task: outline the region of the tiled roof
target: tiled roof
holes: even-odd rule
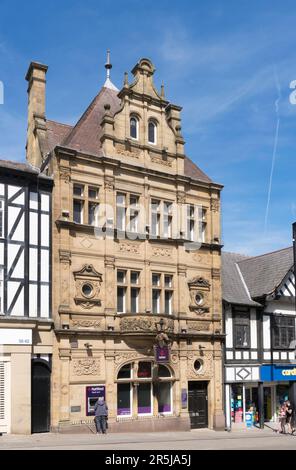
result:
[[[247,287],[244,282],[242,277],[237,263],[243,260],[248,259],[246,256],[234,253],[222,252],[222,296],[224,300],[230,303],[246,305],[252,305],[254,306],[259,305],[258,303],[253,301],[250,296]]]
[[[101,124],[105,111],[104,106],[109,103],[110,107],[110,114],[113,115],[120,109],[121,101],[118,97],[118,92],[110,88],[103,87],[99,93],[94,99],[77,123],[63,141],[61,145],[74,149],[100,156],[102,155],[100,138],[101,136]]]
[[[42,173],[40,173],[40,169],[35,167],[34,167],[28,163],[19,162],[15,161],[3,160],[0,159],[0,171],[5,171],[6,173],[10,171],[24,172],[29,173],[29,174],[38,176],[41,178],[48,179],[52,179],[52,178]]]
[[[277,288],[293,265],[293,247],[289,247],[277,251],[239,261],[238,264],[250,292],[252,298],[258,298],[271,293]]]
[[[184,162],[184,172],[185,176],[187,176],[195,180],[202,181],[202,182],[211,183],[212,181],[194,162],[187,157],[185,157]]]
[[[110,104],[110,114],[113,115],[118,112],[121,106],[121,101],[118,97],[118,89],[104,86],[93,100],[76,124],[72,126],[49,120],[46,121],[47,131],[47,137],[45,147],[45,153],[49,152],[57,145],[61,145],[73,149],[99,156],[102,156],[102,151],[100,139],[102,134],[101,131],[101,123],[105,112],[104,105]],[[211,183],[211,179],[194,163],[186,156],[184,162],[184,175],[195,180],[207,183]]]
[[[73,127],[69,125],[50,120],[46,120],[47,136],[47,153],[54,149],[56,146],[60,144],[63,140],[69,133]]]

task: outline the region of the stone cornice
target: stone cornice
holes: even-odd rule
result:
[[[89,160],[96,163],[101,163],[135,172],[145,173],[145,175],[154,176],[158,176],[162,178],[170,179],[176,183],[190,184],[193,186],[202,187],[213,190],[221,191],[224,186],[218,183],[212,182],[205,182],[200,180],[196,180],[184,175],[174,174],[170,174],[163,171],[158,170],[149,168],[135,164],[130,164],[121,160],[117,159],[113,157],[103,156],[99,156],[94,154],[86,153],[69,148],[68,147],[56,146],[55,149],[56,154],[60,156],[64,155],[68,157],[73,157],[80,158],[83,160]],[[180,157],[185,155],[178,154],[179,155],[174,155]]]

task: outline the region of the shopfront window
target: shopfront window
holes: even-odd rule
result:
[[[124,365],[118,372],[117,379],[117,415],[121,417],[129,417],[133,415],[132,408],[133,403],[138,416],[164,414],[171,414],[173,411],[172,390],[173,378],[169,368],[163,365],[156,366],[150,361],[141,361]],[[156,399],[154,407],[154,396]]]
[[[118,416],[131,416],[131,384],[127,383],[121,383],[123,384],[118,384],[117,395],[117,412]]]
[[[232,422],[235,423],[239,423],[243,422],[243,390],[242,386],[233,384],[232,386],[231,407],[231,412]]]
[[[152,412],[152,384],[150,383],[140,383],[137,388],[138,390],[138,414],[151,414]]]
[[[251,385],[243,384],[233,384],[231,388],[231,419],[233,423],[242,423],[244,420],[244,412],[253,412],[253,422],[255,423],[259,421],[258,414],[258,388]]]
[[[171,413],[171,384],[166,382],[167,383],[160,383],[158,389],[158,412],[163,414],[164,413]]]

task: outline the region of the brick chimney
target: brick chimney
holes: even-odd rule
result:
[[[46,136],[45,100],[46,78],[47,66],[37,62],[31,62],[29,66],[28,71],[25,78],[28,82],[28,117],[27,132],[26,155],[27,161],[33,165],[33,166],[40,167],[42,162],[43,152]]]

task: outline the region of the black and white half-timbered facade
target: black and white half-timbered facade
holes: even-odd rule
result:
[[[293,261],[293,248],[285,249],[255,257],[248,257],[232,253],[222,253],[222,285],[225,340],[224,365],[225,405],[226,425],[228,429],[246,421],[246,412],[253,411],[254,421],[263,426],[265,422],[275,422],[280,404],[288,398],[296,405],[295,315],[295,283]]]
[[[42,174],[30,165],[0,160],[0,433],[26,433],[49,430],[50,396],[50,374],[52,347],[51,291],[51,201],[52,179]]]

